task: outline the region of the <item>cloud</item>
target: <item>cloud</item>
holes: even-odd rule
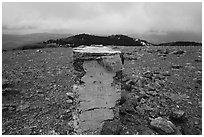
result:
[[[151,19],[152,20],[151,27],[158,30],[175,31],[175,30],[182,31],[194,31],[201,32],[202,28],[201,29],[202,23],[202,15],[201,8],[202,10],[201,3],[160,3],[156,4],[152,3],[150,3],[144,6],[148,15]]]
[[[23,33],[42,32],[51,32],[59,30],[69,31],[66,33],[79,33],[83,32],[88,33],[102,34],[121,33],[127,34],[129,33],[159,35],[167,35],[174,32],[191,33],[198,35],[202,35],[202,3],[133,3],[128,2],[126,3],[72,3],[60,3],[3,3],[3,12],[2,16],[3,32],[9,31],[10,33],[15,32]]]

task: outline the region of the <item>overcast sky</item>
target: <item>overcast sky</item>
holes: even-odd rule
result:
[[[64,33],[75,34],[80,33],[103,34],[132,34],[139,37],[145,38],[151,41],[167,41],[180,40],[201,41],[202,35],[202,7],[201,3],[138,3],[133,3],[3,3],[2,25],[3,33],[11,33],[9,34],[17,33],[21,34],[46,32],[57,33]]]

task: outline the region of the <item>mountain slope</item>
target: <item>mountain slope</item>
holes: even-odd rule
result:
[[[195,42],[183,41],[176,41],[178,42],[174,42],[162,43],[161,43],[156,46],[202,46],[202,43]]]
[[[95,45],[93,44],[100,45],[109,45],[126,46],[144,46],[153,45],[144,40],[136,39],[123,35],[119,35],[103,36],[98,36],[86,34],[80,34],[78,35],[77,35],[61,39],[54,40],[48,41],[47,40],[47,44],[50,43],[55,43],[61,45],[65,45],[69,44],[74,47],[82,45]]]
[[[40,42],[41,43],[43,41],[50,39],[57,39],[65,37],[71,36],[71,34],[61,34],[45,33],[35,33],[31,34],[21,35],[17,35],[3,34],[2,37],[2,48],[3,50],[14,49],[28,44],[32,44]]]

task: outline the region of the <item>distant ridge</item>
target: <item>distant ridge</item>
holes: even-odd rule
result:
[[[57,39],[70,36],[73,34],[62,34],[46,33],[34,33],[32,34],[19,35],[7,34],[2,34],[2,49],[5,50],[15,49],[23,46],[31,44],[42,43],[42,41],[44,41],[50,39]]]
[[[63,34],[43,33],[33,33],[35,34],[19,35],[13,35],[3,34],[2,37],[2,51],[13,50],[37,49],[43,48],[58,47],[76,47],[82,45],[88,45],[86,46],[93,45],[99,45],[108,46],[106,45],[115,46],[202,46],[202,43],[194,42],[183,41],[171,42],[156,44],[150,43],[145,40],[138,39],[130,37],[125,35],[119,34],[107,36],[99,36],[87,34],[77,34],[79,35]]]
[[[80,34],[69,37],[55,40],[49,40],[45,42],[46,44],[55,43],[59,45],[68,45],[72,47],[74,47],[82,45],[101,45],[108,45],[125,46],[148,46],[152,45],[152,44],[144,40],[136,39],[129,37],[125,35],[117,34],[118,35],[102,36],[98,36],[87,34]]]
[[[190,42],[192,41],[188,42],[190,41],[178,41],[174,42],[162,43],[161,43],[156,46],[202,46],[202,43],[194,42]]]

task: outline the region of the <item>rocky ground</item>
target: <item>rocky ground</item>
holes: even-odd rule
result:
[[[123,51],[125,60],[124,65],[122,84],[122,89],[119,112],[119,118],[105,122],[101,134],[119,134],[123,135],[134,134],[150,135],[155,134],[189,134],[202,134],[202,51],[202,47],[114,47]],[[72,113],[75,109],[75,96],[72,91],[73,80],[75,76],[72,65],[72,48],[49,48],[49,49],[14,51],[2,52],[2,133],[11,135],[18,134],[59,135],[74,134]]]

